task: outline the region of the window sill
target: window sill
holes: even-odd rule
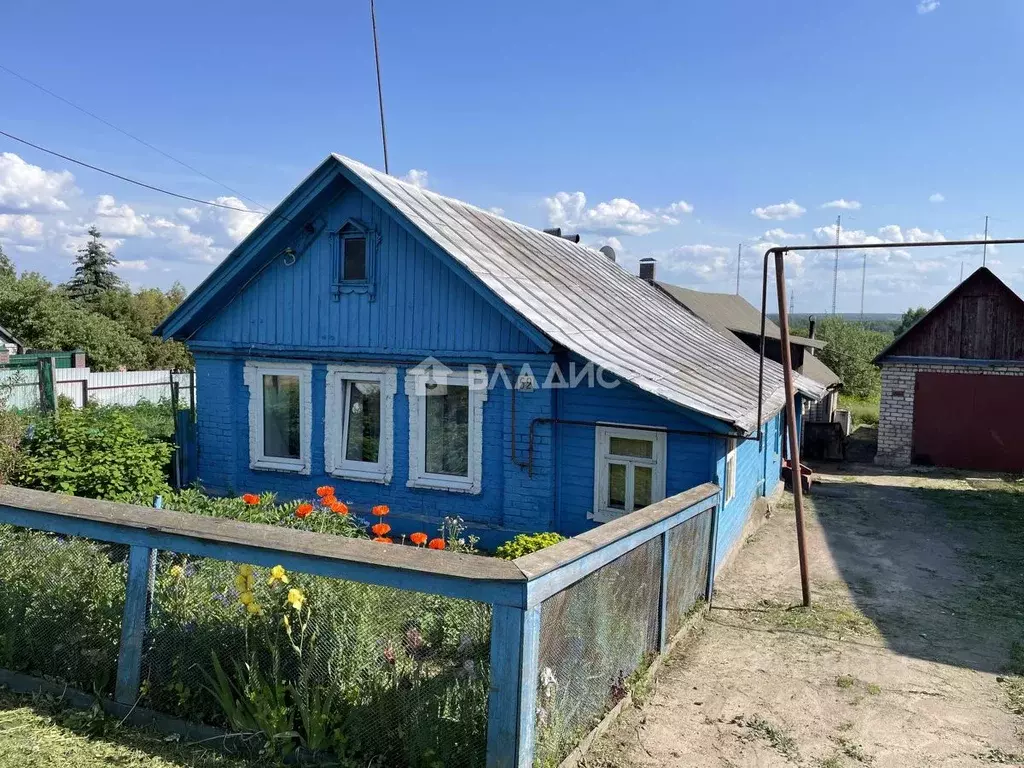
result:
[[[386,485],[390,484],[391,478],[391,472],[383,470],[379,471],[353,469],[338,467],[324,469],[326,474],[334,478],[362,482],[368,482]]]
[[[407,482],[407,487],[476,494],[481,492],[480,486],[467,478],[448,478],[437,476],[410,478]]]
[[[284,472],[308,475],[310,474],[309,465],[304,462],[291,462],[265,459],[261,459],[250,463],[250,469],[258,471],[269,471]]]

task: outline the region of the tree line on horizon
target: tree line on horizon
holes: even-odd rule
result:
[[[37,272],[23,271],[19,276],[13,263],[0,246],[0,324],[31,349],[51,351],[83,350],[91,367],[96,370],[144,370],[193,368],[192,358],[184,345],[176,341],[164,342],[151,334],[157,325],[184,300],[187,292],[179,282],[166,291],[151,287],[133,291],[113,270],[119,262],[104,242],[100,231],[93,226],[89,231],[90,240],[78,250],[74,262],[74,274],[67,282],[55,285]]]

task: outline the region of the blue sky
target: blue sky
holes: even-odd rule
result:
[[[752,300],[759,295],[759,255],[767,243],[831,242],[836,214],[844,215],[844,242],[979,236],[990,214],[992,237],[1024,235],[1016,181],[1024,176],[1020,85],[1024,5],[1016,0],[900,0],[677,3],[551,2],[486,3],[379,0],[377,8],[392,174],[413,176],[436,191],[488,207],[532,226],[562,225],[596,246],[612,241],[627,269],[648,254],[659,259],[659,276],[694,288],[733,291],[738,243],[746,245],[741,291]],[[181,2],[158,12],[141,3],[102,3],[7,4],[0,63],[83,106],[249,197],[272,207],[332,150],[382,167],[368,3]],[[107,234],[132,285],[196,285],[254,224],[259,216],[191,205],[110,179],[0,137],[0,241],[19,267],[66,280],[74,250],[92,222]],[[97,165],[201,199],[255,206],[5,72],[0,71],[0,129]],[[980,249],[882,250],[868,255],[866,311],[900,311],[912,304],[931,304],[980,262]],[[796,311],[826,311],[831,305],[832,254],[827,252],[789,261]],[[989,266],[1019,290],[1024,289],[1024,248],[989,248]],[[861,255],[843,257],[838,310],[860,309]]]

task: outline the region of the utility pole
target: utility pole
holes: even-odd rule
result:
[[[836,219],[836,243],[837,248],[835,253],[832,300],[832,315],[836,315],[837,303],[837,288],[839,268],[839,250],[841,230],[841,214]]]
[[[385,173],[389,174],[389,167],[386,135],[382,91],[379,52],[375,11],[374,0],[370,0],[370,7],[373,37],[377,84],[381,129]]]
[[[736,295],[739,296],[740,294],[741,265],[742,261],[742,243],[738,244],[737,259],[736,288]]]
[[[985,220],[984,240],[983,249],[983,266],[987,265],[986,264],[987,256],[987,243],[989,227],[989,220],[990,216],[986,215]]]
[[[860,317],[861,324],[864,322],[865,308],[866,271],[867,261],[866,250],[863,254],[862,275],[862,289],[861,294]]]

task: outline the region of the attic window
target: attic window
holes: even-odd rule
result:
[[[364,223],[356,220],[349,220],[332,236],[335,268],[334,293],[336,299],[345,293],[367,293],[372,301],[375,293],[375,261],[378,242],[378,235]]]

